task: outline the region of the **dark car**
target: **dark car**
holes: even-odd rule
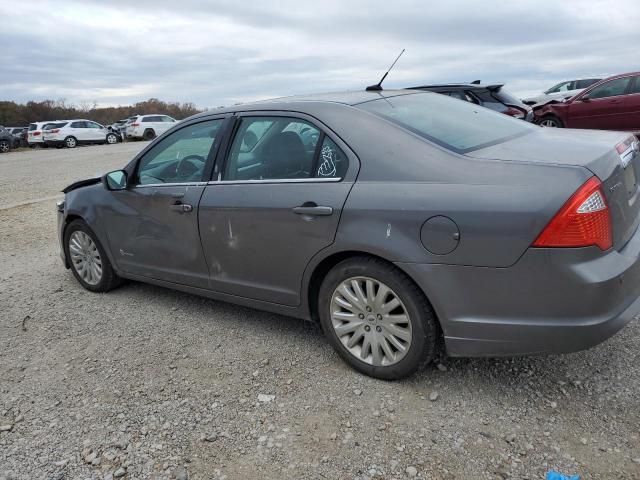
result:
[[[13,135],[16,140],[15,145],[24,147],[28,146],[26,141],[27,133],[27,127],[6,127],[7,130]]]
[[[564,101],[552,101],[535,109],[536,119],[539,124],[546,127],[597,129],[626,131],[640,133],[640,72],[634,72],[610,77],[593,85],[574,97]]]
[[[476,82],[465,84],[455,84],[427,85],[416,87],[411,87],[411,89],[418,90],[430,91],[473,103],[513,117],[530,122],[534,121],[534,115],[531,107],[525,104],[519,99],[505,90],[502,84],[488,85],[483,85],[477,80]]]
[[[10,131],[4,127],[0,125],[0,153],[6,153],[10,151],[10,150],[19,146],[19,140],[14,137]]]
[[[404,377],[431,360],[441,337],[450,356],[483,356],[569,352],[593,346],[619,331],[640,309],[640,202],[633,201],[640,192],[640,157],[634,137],[616,132],[572,132],[540,128],[465,102],[427,92],[404,90],[326,94],[245,104],[199,114],[181,122],[149,144],[121,170],[70,185],[58,207],[58,228],[63,262],[86,290],[105,293],[127,278],[318,322],[337,351],[355,369],[378,378],[393,379]]]

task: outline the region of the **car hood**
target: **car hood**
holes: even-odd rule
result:
[[[531,133],[494,145],[467,153],[466,156],[479,159],[487,159],[556,165],[579,166],[587,168],[604,182],[612,173],[617,164],[611,159],[619,159],[615,149],[616,145],[628,138],[629,133],[617,132],[547,128],[539,127]]]
[[[65,194],[77,189],[87,186],[96,184],[101,182],[101,177],[95,177],[87,179],[79,180],[70,184],[61,191]]]

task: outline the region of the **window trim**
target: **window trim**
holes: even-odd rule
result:
[[[233,124],[227,137],[223,152],[216,160],[213,174],[208,181],[207,185],[228,184],[242,184],[317,183],[333,183],[345,181],[353,183],[357,177],[360,167],[360,160],[353,150],[338,136],[329,128],[315,117],[306,113],[293,110],[247,110],[233,113]],[[314,165],[319,157],[322,142],[326,136],[337,145],[348,159],[349,163],[347,171],[343,177],[328,178],[316,177],[293,179],[223,180],[222,177],[228,162],[231,148],[240,126],[241,122],[244,117],[285,117],[303,121],[312,125],[320,131],[320,135],[314,156]]]
[[[228,122],[231,117],[227,115],[204,118],[199,118],[195,121],[184,124],[177,129],[171,132],[168,136],[158,137],[146,148],[124,169],[129,174],[128,168],[131,164],[130,182],[128,187],[133,189],[150,187],[177,186],[197,186],[206,185],[211,174],[211,170],[220,151],[221,146],[225,138],[228,134]],[[146,156],[159,142],[184,129],[203,123],[213,121],[223,121],[220,128],[221,142],[214,142],[208,153],[200,180],[192,182],[171,182],[152,184],[139,184],[139,176],[138,178],[140,164]]]
[[[590,96],[588,100],[595,101],[613,98],[624,96],[629,94],[630,88],[632,86],[634,79],[633,75],[628,75],[615,78],[609,79],[603,82],[593,86],[587,90],[583,91],[575,100],[582,100],[585,96],[589,96],[594,89],[601,87],[616,80],[629,79],[629,82],[625,88],[624,92],[620,94],[603,97],[591,98]]]

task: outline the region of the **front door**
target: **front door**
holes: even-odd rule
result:
[[[198,204],[205,188],[208,169],[214,161],[224,118],[189,124],[158,142],[140,157],[127,189],[113,192],[114,198],[113,207],[105,213],[109,243],[119,269],[128,273],[181,284],[206,288],[209,280],[207,264],[202,251],[198,227]]]
[[[241,116],[224,166],[217,180],[206,186],[200,205],[199,220],[204,252],[211,272],[210,289],[220,292],[290,306],[298,305],[303,274],[311,258],[321,250],[333,243],[341,212],[356,175],[358,167],[357,158],[336,138],[330,137],[307,117],[269,114]]]
[[[568,107],[568,121],[566,126],[570,128],[605,129],[612,130],[624,130],[627,122],[623,108],[624,99],[632,77],[623,77],[608,81],[586,92],[575,99]]]

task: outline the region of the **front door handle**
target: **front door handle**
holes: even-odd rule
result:
[[[170,209],[176,212],[181,213],[188,213],[192,211],[193,209],[192,205],[188,204],[179,203],[171,205],[170,204]]]
[[[314,204],[313,206],[304,204],[306,205],[295,207],[292,209],[294,213],[301,215],[314,216],[327,216],[332,215],[333,211],[332,207],[324,206],[318,206]]]

